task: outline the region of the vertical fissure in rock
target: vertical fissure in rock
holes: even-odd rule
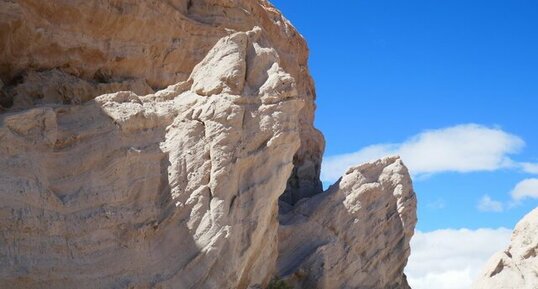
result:
[[[284,203],[289,206],[293,206],[299,201],[304,198],[309,198],[323,192],[323,187],[320,178],[321,156],[314,156],[306,157],[298,153],[294,157],[293,162],[294,166],[291,174],[288,180],[287,185],[285,190],[278,200],[280,204]]]

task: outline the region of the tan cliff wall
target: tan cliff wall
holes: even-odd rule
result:
[[[271,278],[278,275],[297,288],[408,288],[402,272],[409,254],[409,242],[416,220],[416,201],[407,170],[398,158],[389,158],[354,168],[327,192],[322,192],[319,174],[324,142],[322,135],[313,127],[315,92],[307,67],[308,50],[304,39],[272,5],[262,0],[92,1],[65,0],[55,1],[0,1],[0,217],[0,288],[244,288],[266,286]]]
[[[28,107],[36,103],[51,102],[78,103],[89,100],[102,93],[127,90],[143,94],[186,80],[196,64],[200,62],[219,39],[235,31],[247,31],[260,26],[264,32],[262,43],[275,50],[283,69],[297,80],[297,93],[306,102],[301,112],[301,147],[295,157],[294,176],[300,173],[300,177],[290,178],[290,201],[292,192],[321,191],[321,184],[318,179],[324,143],[322,135],[312,126],[315,107],[315,90],[307,68],[308,49],[303,38],[277,10],[267,1],[195,0],[139,1],[134,0],[114,1],[92,1],[76,0],[42,1],[23,0],[19,1],[0,1],[0,77],[5,84],[1,104],[15,108]],[[59,77],[57,70],[67,73],[69,81],[56,81]]]

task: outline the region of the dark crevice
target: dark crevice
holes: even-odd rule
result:
[[[493,271],[491,272],[490,277],[492,277],[498,274],[503,271],[505,265],[503,261],[504,260],[500,260],[499,262]]]
[[[307,161],[299,160],[296,154],[293,161],[294,167],[288,180],[286,189],[279,199],[279,201],[287,203],[289,205],[294,206],[299,201],[304,198],[309,198],[323,192],[322,183],[319,178],[320,174],[320,165],[316,164],[312,166],[308,166],[305,164],[313,161],[314,160]]]
[[[234,195],[231,200],[229,205],[228,216],[231,213],[233,206],[237,198],[237,195]]]
[[[16,86],[23,83],[24,82],[25,74],[26,73],[20,73],[18,74],[5,83],[5,85],[10,87],[12,86]]]
[[[98,69],[100,70],[96,71],[92,79],[98,83],[110,83],[111,81],[111,76],[110,74],[103,71],[104,70]]]
[[[0,81],[0,112],[1,112],[8,109],[12,107],[14,103],[14,99],[13,95],[8,91],[11,89],[22,83],[23,83],[25,75],[25,74],[22,73],[17,75],[5,83],[1,80]]]
[[[11,108],[13,105],[14,101],[12,96],[7,95],[4,91],[0,91],[0,111]]]
[[[190,9],[191,9],[193,5],[192,0],[188,0],[187,5],[187,13],[188,13]]]

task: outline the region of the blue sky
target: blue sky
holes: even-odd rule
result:
[[[327,142],[325,159],[336,160],[361,160],[371,150],[388,152],[427,147],[424,151],[438,149],[427,145],[441,143],[438,147],[464,151],[449,164],[431,174],[424,166],[412,165],[422,173],[414,174],[414,182],[419,201],[419,221],[417,229],[427,235],[420,235],[424,242],[433,242],[445,233],[483,246],[494,232],[500,240],[508,240],[509,234],[500,227],[512,229],[518,220],[538,205],[538,181],[517,186],[521,181],[538,178],[538,167],[527,169],[522,163],[538,164],[538,16],[538,1],[505,0],[397,1],[335,0],[331,1],[273,0],[275,4],[307,40],[310,48],[310,70],[316,83],[318,107],[315,124],[325,135]],[[476,274],[474,266],[466,271],[439,271],[438,276],[425,272],[415,273],[415,288],[442,288],[441,278],[452,289],[465,288]],[[470,164],[474,155],[481,155],[485,161],[475,169],[465,168],[465,163]],[[414,158],[403,162],[418,163],[429,159],[428,155],[417,156],[416,152],[406,154]],[[457,284],[447,282],[449,274],[453,280],[470,279]],[[528,197],[515,199],[525,189]],[[500,242],[492,250],[502,248],[505,244]],[[434,135],[434,141],[424,141]]]
[[[525,147],[511,157],[517,161],[538,162],[538,136],[535,125],[538,120],[538,1],[350,1],[336,0],[328,2],[277,0],[273,2],[306,38],[310,49],[310,69],[316,83],[318,108],[316,116],[316,125],[325,135],[327,142],[326,156],[353,152],[367,146],[382,143],[399,143],[427,129],[440,129],[462,124],[473,123],[502,130],[524,139]],[[521,206],[500,213],[477,211],[477,203],[486,194],[496,200],[509,201],[509,193],[518,182],[532,176],[513,169],[500,169],[494,172],[440,173],[414,182],[420,203],[418,228],[425,231],[443,228],[513,227],[521,217],[538,203],[528,198]]]

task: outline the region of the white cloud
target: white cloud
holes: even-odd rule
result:
[[[468,289],[473,280],[471,276],[472,275],[470,267],[466,267],[458,270],[449,270],[444,272],[436,273],[429,273],[424,276],[420,278],[408,278],[411,288],[416,289],[433,289],[431,288],[440,289]]]
[[[501,212],[507,209],[511,209],[519,205],[523,199],[529,198],[538,199],[538,178],[528,178],[530,179],[525,179],[516,184],[514,188],[510,191],[511,200],[504,203],[493,199],[489,195],[484,195],[479,201],[477,205],[477,209],[483,212]]]
[[[492,198],[485,194],[479,202],[477,206],[477,207],[480,211],[487,212],[501,212],[504,210],[504,206],[502,202],[491,199]]]
[[[538,179],[534,178],[529,178],[531,179],[526,179],[518,183],[510,193],[512,197],[515,201],[519,201],[526,198],[538,198]]]
[[[534,163],[524,162],[520,164],[524,172],[532,174],[538,174],[538,163]]]
[[[330,156],[324,159],[321,177],[323,181],[335,181],[351,166],[382,157],[388,155],[400,155],[414,176],[452,171],[454,172],[492,171],[502,168],[518,166],[518,164],[511,160],[508,155],[518,152],[525,144],[521,138],[498,129],[475,124],[465,124],[446,128],[426,131],[412,137],[400,144],[379,144],[366,147],[356,152],[342,155]]]
[[[483,268],[488,259],[495,253],[507,247],[511,234],[511,230],[501,228],[497,229],[486,229],[470,230],[466,229],[454,230],[441,230],[425,233],[417,231],[411,242],[411,254],[406,271],[410,285],[414,289],[467,289]]]

